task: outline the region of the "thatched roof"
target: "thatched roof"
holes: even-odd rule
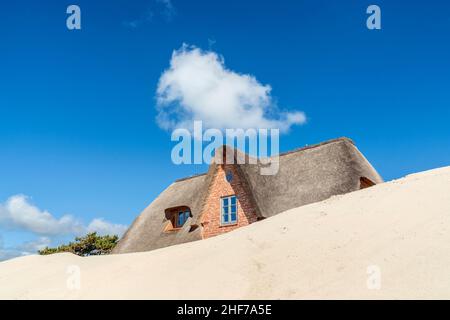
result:
[[[261,164],[244,164],[236,165],[239,172],[246,180],[259,216],[265,218],[275,215],[289,209],[326,199],[334,195],[343,194],[360,189],[361,178],[363,177],[375,183],[379,183],[383,181],[376,171],[348,138],[341,138],[306,147],[279,155],[279,172],[275,175],[260,175]],[[200,225],[203,203],[217,165],[213,163],[206,174],[178,180],[172,184],[157,197],[141,214],[133,223],[115,248],[114,253],[121,253],[151,250],[172,245],[201,239],[201,229]],[[168,208],[186,206],[191,209],[192,216],[185,224],[182,229],[176,232],[164,232],[167,220],[165,213]],[[237,152],[234,157],[247,156]]]

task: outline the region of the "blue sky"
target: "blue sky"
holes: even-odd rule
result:
[[[450,153],[450,14],[450,4],[443,1],[321,1],[243,1],[157,0],[135,1],[18,1],[2,3],[0,14],[0,211],[15,195],[27,195],[18,199],[31,212],[38,209],[37,216],[47,210],[56,220],[69,213],[86,228],[92,220],[100,218],[112,224],[129,225],[145,206],[175,179],[205,171],[205,166],[177,166],[171,163],[170,153],[174,143],[170,141],[170,133],[160,128],[157,122],[156,91],[160,77],[169,66],[172,53],[185,43],[204,50],[210,50],[223,57],[226,68],[240,74],[251,74],[260,84],[272,86],[271,98],[283,110],[290,112],[303,111],[308,121],[302,125],[293,125],[288,133],[281,136],[280,147],[282,151],[342,136],[350,137],[387,181],[414,172],[449,165]],[[11,226],[0,219],[0,252],[26,252],[24,242],[31,246],[37,240],[52,244],[72,237],[71,233],[51,234],[31,231],[22,225]],[[66,7],[71,4],[79,4],[82,14],[82,30],[69,31],[66,27]],[[379,5],[382,12],[382,30],[366,29],[366,8],[373,3]]]

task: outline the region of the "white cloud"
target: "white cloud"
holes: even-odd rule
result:
[[[0,262],[2,261],[11,259],[17,257],[22,256],[22,255],[19,251],[15,250],[8,249],[1,247],[0,248]]]
[[[71,215],[63,215],[60,219],[56,219],[52,214],[45,210],[41,210],[30,203],[28,198],[23,195],[16,195],[9,198],[4,205],[0,205],[0,225],[6,226],[8,228],[24,230],[43,235],[77,234],[83,231],[83,225]]]
[[[121,236],[128,226],[117,224],[113,224],[101,218],[93,219],[86,227],[82,222],[71,215],[65,215],[58,219],[46,210],[42,210],[30,203],[29,198],[24,195],[13,195],[3,204],[0,203],[0,227],[12,230],[16,230],[27,231],[39,235],[53,236],[70,235],[83,235],[87,233],[96,231],[102,234],[116,234]]]
[[[254,76],[246,74],[240,74],[226,68],[223,58],[211,51],[203,51],[199,48],[183,45],[182,48],[173,52],[169,67],[160,77],[157,89],[157,104],[159,112],[157,120],[161,128],[169,130],[176,128],[186,128],[191,129],[193,120],[202,120],[204,127],[221,129],[230,128],[240,128],[244,129],[253,128],[278,128],[282,132],[286,132],[292,125],[303,124],[306,120],[305,114],[299,111],[293,112],[280,111],[272,99],[270,85],[264,85],[258,82]]]
[[[1,237],[0,240],[0,261],[11,259],[17,257],[34,254],[37,254],[38,250],[41,250],[50,245],[51,239],[47,237],[40,237],[33,241],[26,242],[11,248],[5,248],[3,244]]]
[[[66,237],[84,235],[89,232],[97,232],[101,235],[118,235],[120,238],[126,230],[128,226],[120,224],[114,224],[101,218],[93,219],[88,225],[84,225],[81,220],[69,215],[65,215],[58,219],[49,212],[41,209],[31,203],[28,197],[24,195],[15,195],[7,199],[4,203],[0,203],[0,230],[25,232],[38,236],[36,240],[18,244],[13,247],[5,247],[0,237],[0,261],[23,255],[34,254],[38,251]]]
[[[48,237],[39,237],[38,239],[20,244],[20,245],[16,248],[20,250],[22,255],[35,254],[36,254],[38,250],[41,250],[51,245],[51,239]]]
[[[97,218],[97,219],[92,220],[88,226],[87,227],[87,232],[96,232],[100,235],[117,235],[120,237],[124,234],[128,227],[124,225],[120,224],[114,224],[107,221],[101,218]]]
[[[17,251],[8,249],[4,247],[4,244],[2,235],[0,233],[0,261],[1,261],[13,258],[18,256],[19,255],[20,255]]]

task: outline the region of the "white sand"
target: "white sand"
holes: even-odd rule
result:
[[[44,299],[55,298],[70,299],[117,298],[158,299],[240,299],[355,298],[426,298],[450,298],[450,167],[413,175],[395,181],[285,212],[274,217],[216,238],[185,244],[145,253],[83,258],[68,254],[23,257],[0,263],[0,298],[26,299],[33,298]],[[66,285],[71,279],[67,268],[72,265],[80,266],[80,290]],[[379,270],[381,278],[368,274],[368,266],[370,272]]]

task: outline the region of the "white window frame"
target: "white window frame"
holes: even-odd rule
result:
[[[220,200],[220,209],[221,207],[220,213],[220,217],[221,225],[223,226],[234,225],[238,223],[238,200],[236,195],[231,195],[229,196],[221,197]],[[232,215],[231,206],[232,208],[231,199],[234,197],[236,201],[235,204],[236,209],[235,216],[236,214],[236,219],[235,221],[231,221],[231,213]],[[227,222],[224,221],[224,214],[225,216],[224,209],[224,200],[228,198],[228,215],[229,221]]]

